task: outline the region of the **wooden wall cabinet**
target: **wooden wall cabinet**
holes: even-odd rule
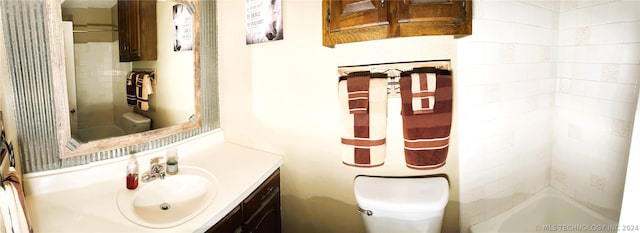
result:
[[[142,61],[157,60],[157,29],[156,0],[118,0],[118,23],[119,45],[119,56],[121,62]]]
[[[276,170],[273,174],[254,191],[239,205],[235,208],[221,220],[205,233],[281,233],[281,227],[280,192],[280,179],[279,170]]]
[[[470,35],[472,31],[471,23],[472,19],[471,0],[323,0],[322,8],[323,14],[323,46],[332,47],[336,44],[399,37],[434,35],[452,35],[459,36]]]

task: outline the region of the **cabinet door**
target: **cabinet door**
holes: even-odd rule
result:
[[[157,60],[157,31],[156,0],[118,0],[118,25],[119,41],[120,61],[125,62],[147,60]]]
[[[139,2],[130,0],[118,0],[118,27],[119,39],[120,61],[123,62],[134,61],[139,60],[139,42],[138,38],[139,24],[139,17],[138,13],[139,7]]]
[[[130,15],[128,13],[129,6],[128,5],[132,2],[124,0],[118,0],[117,6],[118,12],[118,29],[119,51],[120,62],[129,61],[129,30],[128,26],[130,25],[129,20]]]
[[[399,5],[397,15],[398,28],[399,36],[441,35],[466,35],[471,34],[471,0],[403,0],[398,2]]]
[[[272,192],[269,198],[263,202],[263,206],[246,220],[244,227],[243,232],[250,233],[281,233],[281,226],[280,195],[280,191]]]
[[[384,1],[368,0],[323,0],[323,44],[326,46],[331,46],[337,43],[344,43],[368,40],[387,38],[390,21],[388,11]]]
[[[331,32],[367,27],[372,26],[385,25],[389,24],[388,17],[386,9],[381,5],[385,3],[372,0],[338,0],[336,1],[329,1],[328,26]]]
[[[244,221],[243,232],[250,233],[281,233],[280,190],[280,181],[279,170],[276,170],[265,182],[243,201],[243,217]]]
[[[211,228],[205,232],[207,233],[238,233],[242,231],[242,216],[241,207],[240,205],[235,208],[221,220]]]
[[[137,56],[140,58],[138,59],[144,61],[153,60],[157,60],[157,37],[158,39],[157,30],[157,19],[156,0],[140,0],[138,6],[138,26],[137,30],[138,34],[137,41],[138,41],[137,50]]]
[[[323,46],[333,47],[335,44],[380,39],[399,37],[433,35],[470,35],[472,31],[472,13],[471,0],[337,0],[323,0]]]

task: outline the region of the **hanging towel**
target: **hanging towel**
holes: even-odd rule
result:
[[[402,106],[401,114],[403,121],[404,148],[406,165],[411,168],[418,169],[434,169],[443,166],[446,162],[452,118],[452,81],[450,71],[433,68],[417,68],[412,71],[402,73],[400,80],[400,87]]]
[[[14,167],[10,167],[7,176],[4,180],[4,188],[5,186],[4,194],[6,202],[9,207],[9,214],[11,218],[11,226],[14,232],[33,232],[29,217],[28,212],[26,205],[24,193],[18,176],[16,171]],[[3,212],[3,218],[5,217]]]
[[[137,77],[135,72],[132,71],[128,73],[126,81],[126,93],[127,105],[130,107],[135,107],[137,106],[136,83],[136,77]]]
[[[412,73],[410,77],[411,77],[412,108],[414,114],[423,114],[432,113],[435,102],[436,77],[436,73]]]
[[[153,94],[153,89],[151,84],[152,76],[154,76],[153,71],[152,73],[132,71],[127,75],[126,85],[127,103],[129,107],[134,107],[139,109],[145,111],[149,110],[149,95]]]
[[[153,93],[153,88],[152,90],[150,75],[145,73],[139,73],[137,74],[136,75],[136,107],[137,107],[141,110],[145,111],[149,110],[149,95]]]
[[[338,87],[338,91],[341,109],[341,117],[343,128],[341,141],[342,145],[342,160],[344,164],[352,166],[365,167],[372,167],[384,164],[386,149],[387,96],[387,85],[386,74],[363,72],[349,75],[346,79],[339,82]]]
[[[0,227],[1,232],[13,232],[11,215],[9,211],[9,204],[7,200],[7,195],[5,189],[1,188],[0,189],[0,218],[1,216],[2,220],[0,223],[1,229]]]
[[[348,79],[347,84],[347,88],[349,111],[352,114],[368,114],[369,96],[369,76],[367,75],[365,76],[359,76],[353,77]]]

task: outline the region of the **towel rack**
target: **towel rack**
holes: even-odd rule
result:
[[[154,69],[134,69],[130,72],[139,73],[141,73],[149,75],[149,77],[154,84],[156,84],[156,77],[157,79],[156,70]]]
[[[339,81],[345,80],[351,76],[363,74],[363,72],[368,74],[373,73],[380,73],[386,75],[378,76],[374,76],[371,78],[386,78],[388,84],[387,93],[391,95],[399,94],[400,89],[399,82],[402,73],[420,69],[434,69],[440,71],[449,71],[451,66],[450,60],[430,60],[426,61],[413,61],[407,62],[385,63],[363,65],[345,66],[338,66]]]

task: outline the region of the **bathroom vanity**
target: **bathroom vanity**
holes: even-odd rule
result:
[[[127,157],[112,159],[81,166],[45,172],[27,174],[23,177],[26,191],[26,200],[35,232],[92,232],[98,229],[102,232],[234,232],[223,230],[222,226],[230,226],[234,230],[241,226],[246,232],[280,232],[280,203],[279,168],[282,164],[282,158],[277,155],[240,146],[223,140],[223,132],[217,131],[186,140],[168,148],[176,148],[180,157],[180,166],[200,168],[209,172],[215,177],[214,187],[216,192],[214,200],[200,213],[179,225],[162,228],[154,228],[135,223],[126,218],[120,211],[117,201],[117,196],[125,188],[125,176]],[[149,162],[151,158],[165,155],[167,148],[137,154],[141,174],[149,169]],[[140,183],[139,190],[151,183]],[[263,231],[260,227],[274,227]],[[172,179],[171,175],[164,179]]]

